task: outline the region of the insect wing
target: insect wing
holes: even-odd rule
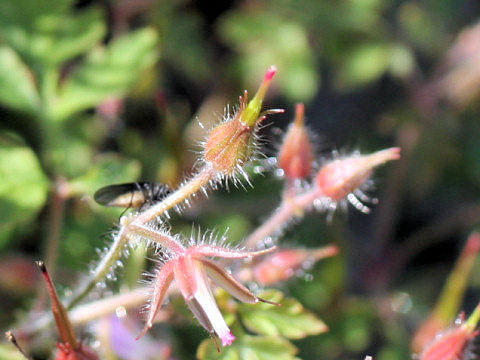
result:
[[[107,206],[124,207],[137,207],[142,206],[145,202],[145,198],[144,194],[141,189],[140,184],[134,183],[126,183],[122,184],[117,184],[111,185],[101,188],[95,192],[94,196],[94,200],[101,205]]]
[[[160,183],[146,182],[136,182],[132,183],[127,183],[110,185],[97,190],[94,195],[94,200],[101,205],[127,208],[131,207],[136,208],[143,206],[147,202],[153,202],[161,200],[171,192],[168,186]]]

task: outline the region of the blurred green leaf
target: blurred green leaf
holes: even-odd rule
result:
[[[211,59],[207,56],[210,54],[206,51],[205,34],[201,31],[205,25],[202,18],[196,13],[190,12],[186,13],[183,11],[175,15],[175,20],[169,17],[170,26],[165,39],[165,57],[169,58],[172,65],[186,75],[200,83],[205,83],[211,77],[214,70],[211,66]]]
[[[96,49],[90,53],[85,62],[78,67],[60,90],[60,94],[54,116],[58,120],[62,120],[77,112],[96,106],[109,97],[123,97],[131,87],[138,79],[142,72],[154,64],[157,58],[157,33],[152,29],[142,29],[116,39],[106,47]]]
[[[319,81],[317,74],[315,61],[312,50],[309,44],[307,32],[302,25],[271,13],[246,13],[232,12],[222,18],[219,24],[219,33],[229,45],[239,52],[241,56],[239,62],[243,72],[246,76],[250,87],[256,87],[266,69],[273,64],[277,66],[282,75],[278,80],[281,88],[292,101],[308,101],[316,94]]]
[[[297,301],[291,298],[285,298],[282,292],[271,289],[259,295],[261,298],[280,303],[282,306],[273,306],[269,304],[262,303],[254,304],[239,304],[239,312],[243,322],[250,331],[264,335],[278,336],[280,335],[290,339],[299,339],[311,335],[319,334],[328,331],[328,327],[319,319],[313,314],[309,312]]]
[[[291,343],[281,337],[265,336],[258,336],[240,335],[231,346],[223,348],[221,352],[217,351],[213,342],[211,339],[204,340],[200,345],[197,351],[197,358],[201,360],[294,360],[298,359],[295,355],[298,351]]]
[[[83,53],[97,44],[105,34],[105,27],[100,10],[96,8],[90,8],[79,11],[73,11],[73,0],[2,0],[0,4],[0,32],[2,36],[31,66],[46,65],[50,66],[57,65]]]
[[[345,62],[340,71],[340,85],[349,88],[368,83],[376,80],[389,70],[392,75],[400,77],[406,76],[413,70],[414,64],[413,56],[408,48],[403,46],[387,43],[383,44],[377,43],[372,43],[359,46],[347,57]]]
[[[25,146],[8,144],[0,139],[0,232],[2,235],[0,238],[0,247],[6,244],[15,230],[28,224],[36,214],[43,206],[47,198],[48,186],[48,180],[39,164],[37,157],[31,149]]]
[[[70,184],[73,193],[78,195],[89,194],[93,194],[97,189],[110,184],[134,181],[139,177],[141,169],[140,163],[135,160],[129,160],[121,158],[114,154],[104,154],[99,156],[95,162],[85,174],[71,181]]]
[[[33,111],[37,109],[39,105],[39,98],[35,87],[33,75],[13,50],[6,46],[0,46],[0,102],[9,107],[22,111]]]
[[[26,359],[24,357],[13,345],[9,344],[0,344],[0,357],[1,359],[14,360],[22,360]]]

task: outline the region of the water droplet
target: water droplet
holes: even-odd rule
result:
[[[273,246],[273,238],[271,237],[266,237],[263,242],[263,244],[264,244],[266,248],[268,248],[272,246]]]
[[[277,164],[277,158],[275,157],[270,157],[267,159],[267,163],[270,165],[274,165]]]
[[[396,294],[395,295],[391,301],[391,307],[393,311],[405,314],[409,312],[412,307],[412,302],[411,298],[409,294],[405,292],[400,292]]]
[[[123,262],[119,260],[116,261],[116,266],[119,268],[123,268]]]
[[[313,266],[315,262],[315,261],[314,257],[308,257],[302,264],[302,268],[305,270],[311,269]]]
[[[316,210],[322,210],[323,204],[323,202],[319,199],[318,198],[313,201],[313,205]]]
[[[115,309],[115,313],[118,318],[122,318],[126,316],[127,315],[127,311],[125,307],[121,306]]]
[[[306,275],[305,273],[304,280],[308,282],[309,282],[313,280],[313,275],[309,273],[307,273]]]
[[[255,166],[253,169],[254,174],[260,174],[264,172],[265,170],[265,168],[264,167],[259,165],[260,166]]]
[[[281,178],[284,176],[284,170],[282,169],[276,169],[274,173],[276,177]]]
[[[295,271],[295,275],[298,277],[304,277],[305,275],[305,271],[302,269],[298,269]]]

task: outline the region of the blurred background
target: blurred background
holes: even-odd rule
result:
[[[337,211],[329,222],[324,214],[312,213],[281,237],[282,245],[316,247],[334,242],[341,247],[341,255],[328,259],[279,287],[329,324],[330,332],[293,342],[301,359],[360,359],[369,354],[380,360],[409,359],[409,340],[435,304],[442,287],[468,237],[480,222],[480,105],[480,2],[472,0],[421,1],[365,0],[294,0],[201,2],[184,0],[91,0],[1,0],[0,5],[0,299],[0,327],[5,330],[21,320],[36,301],[41,280],[32,260],[45,259],[62,295],[97,261],[96,249],[105,247],[109,232],[122,211],[95,205],[91,195],[103,185],[140,180],[160,181],[174,187],[191,172],[205,132],[198,121],[208,128],[221,119],[226,105],[235,106],[244,88],[254,92],[267,68],[274,63],[279,69],[266,103],[267,108],[285,108],[285,114],[270,116],[262,132],[265,155],[275,156],[283,131],[294,116],[295,103],[305,102],[307,124],[314,136],[319,165],[334,152],[373,151],[392,146],[402,147],[402,159],[375,174],[375,189],[369,193],[380,201],[367,216],[349,206],[347,211]],[[180,217],[175,215],[171,223],[176,231],[190,234],[192,222],[204,229],[229,230],[229,237],[238,243],[277,206],[284,183],[267,169],[266,176],[252,173],[254,188],[216,191],[207,202],[202,198]],[[206,333],[195,324],[174,323],[161,326],[162,346],[171,347],[172,359],[191,359]],[[145,266],[145,250],[139,249],[125,261],[119,280],[108,283],[107,292],[123,287],[135,288]],[[452,300],[454,314],[463,309],[469,313],[480,299],[480,264],[474,264],[467,289]],[[144,358],[164,359],[156,350]],[[128,359],[118,350],[111,358]],[[44,358],[49,351],[40,348],[38,358]]]

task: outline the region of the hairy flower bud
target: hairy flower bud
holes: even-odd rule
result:
[[[214,128],[210,133],[206,142],[204,153],[204,158],[206,162],[212,165],[215,170],[225,175],[230,176],[241,166],[250,159],[255,149],[255,132],[256,126],[263,118],[260,114],[264,97],[273,77],[276,72],[276,68],[272,66],[267,72],[259,89],[253,99],[248,103],[248,93],[245,91],[244,96],[240,98],[240,108],[233,119],[223,123]]]
[[[290,126],[284,138],[283,144],[280,149],[279,158],[279,164],[281,169],[283,169],[286,177],[291,180],[299,179],[303,179],[310,175],[313,159],[313,155],[311,143],[304,122],[304,104],[297,104],[296,107],[295,121]]]
[[[480,233],[474,232],[469,237],[466,244],[461,253],[455,266],[448,277],[437,303],[429,316],[420,326],[413,337],[411,346],[413,352],[418,353],[422,351],[426,345],[430,343],[437,333],[445,329],[452,321],[458,312],[467,285],[467,281],[480,251]]]
[[[438,334],[428,347],[427,346],[421,355],[419,360],[456,360],[463,359],[470,354],[468,347],[474,338],[478,335],[478,331],[474,331],[480,318],[480,304],[479,304],[468,320],[462,324]]]
[[[324,258],[333,256],[339,253],[338,247],[334,245],[331,245],[315,249],[286,249],[280,250],[266,257],[254,267],[253,271],[254,279],[263,286],[274,284],[278,282],[287,280],[293,276],[297,270],[304,266],[311,265],[315,262]]]
[[[392,160],[396,160],[400,158],[400,148],[391,148],[382,150],[369,155],[356,155],[332,161],[322,167],[316,176],[317,185],[322,194],[330,198],[335,201],[341,200],[365,183],[371,175],[373,169],[378,166]]]

